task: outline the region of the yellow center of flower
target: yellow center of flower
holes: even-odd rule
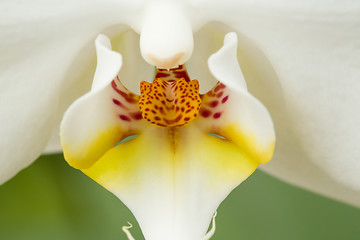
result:
[[[199,109],[200,109],[201,101],[199,94],[199,84],[197,80],[190,81],[184,66],[180,66],[177,68],[168,70],[158,69],[153,83],[149,83],[144,81],[140,83],[140,89],[141,93],[139,101],[139,107],[143,118],[153,124],[164,127],[177,126],[182,126],[197,117]]]

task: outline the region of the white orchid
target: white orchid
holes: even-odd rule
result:
[[[1,80],[1,135],[0,182],[6,181],[39,156],[48,144],[48,150],[57,149],[59,121],[69,104],[88,90],[94,69],[94,51],[91,43],[100,32],[111,37],[114,52],[104,34],[97,38],[98,65],[91,91],[76,101],[66,113],[62,125],[62,133],[65,156],[71,165],[78,168],[113,192],[127,204],[137,217],[147,239],[199,239],[204,235],[210,220],[218,205],[234,187],[242,181],[262,162],[267,162],[271,157],[274,136],[271,120],[265,108],[248,93],[244,77],[251,92],[262,101],[269,111],[274,122],[277,142],[274,158],[264,169],[283,179],[311,190],[356,205],[360,206],[359,149],[359,100],[360,4],[354,1],[336,3],[330,0],[293,2],[277,0],[237,1],[170,1],[87,1],[67,2],[62,0],[48,2],[17,2],[3,1],[0,5],[4,12],[0,18]],[[172,68],[185,63],[191,77],[200,80],[200,93],[206,93],[219,81],[225,85],[229,97],[226,101],[222,95],[218,100],[224,108],[211,112],[220,116],[207,121],[201,114],[194,119],[182,120],[178,138],[180,149],[171,155],[167,148],[168,141],[156,136],[167,136],[171,128],[156,126],[129,113],[137,113],[136,106],[116,95],[117,90],[130,96],[130,92],[139,94],[140,80],[152,80],[153,65],[159,68]],[[120,140],[130,134],[141,134],[138,138],[111,148]],[[230,161],[237,159],[234,163],[220,164],[220,149],[228,148],[224,153]],[[181,165],[162,161],[167,159],[181,159]],[[226,141],[206,133],[213,133],[225,137]],[[230,33],[221,47],[224,36],[231,31],[238,33]],[[126,104],[126,111],[121,110],[119,103]],[[178,198],[169,199],[175,191]],[[56,141],[49,141],[52,132]],[[210,103],[205,95],[203,104]],[[176,70],[168,70],[167,75]]]

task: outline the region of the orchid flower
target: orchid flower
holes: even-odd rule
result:
[[[275,138],[271,119],[265,107],[247,92],[245,81],[239,67],[236,56],[237,40],[235,33],[230,33],[225,37],[224,46],[209,59],[209,69],[219,81],[207,94],[199,96],[199,84],[197,80],[191,81],[183,65],[170,69],[157,69],[154,82],[151,84],[145,81],[141,83],[141,95],[138,96],[126,89],[117,75],[122,62],[121,55],[110,50],[110,40],[101,34],[96,40],[98,60],[98,65],[91,91],[73,103],[65,113],[60,132],[65,158],[71,166],[80,169],[90,177],[112,192],[128,206],[138,220],[146,239],[191,239],[198,240],[204,237],[210,221],[218,206],[227,195],[253,172],[259,164],[268,162],[272,157]],[[135,134],[139,136],[133,140],[114,146],[127,137]]]
[[[204,150],[194,148],[205,144],[210,152],[235,145],[252,157],[252,161],[241,158],[240,163],[259,164],[252,148],[254,141],[271,142],[271,121],[265,108],[248,93],[246,88],[265,105],[272,117],[277,138],[274,160],[262,169],[289,182],[337,199],[359,206],[360,190],[358,151],[360,114],[356,109],[359,99],[360,4],[352,0],[337,3],[329,0],[293,2],[279,0],[269,1],[226,0],[150,1],[64,1],[48,2],[2,1],[0,7],[4,11],[0,17],[1,81],[1,133],[0,182],[6,181],[37,158],[46,149],[56,151],[60,121],[65,111],[74,100],[89,90],[95,62],[92,41],[99,33],[107,34],[113,42],[113,46],[123,57],[111,50],[107,38],[101,34],[97,39],[98,66],[91,91],[73,104],[64,117],[62,132],[65,153],[70,164],[80,169],[120,197],[134,211],[148,239],[171,234],[154,227],[134,195],[151,191],[154,197],[166,196],[167,183],[158,181],[160,187],[152,190],[140,185],[142,190],[131,188],[134,175],[119,174],[117,178],[106,172],[105,157],[116,166],[112,157],[126,152],[136,145],[136,151],[121,160],[141,159],[141,170],[150,164],[137,156],[146,154],[150,157],[167,152],[152,147],[165,140],[156,136],[170,127],[157,126],[145,120],[141,111],[142,120],[123,113],[117,101],[133,111],[132,104],[116,95],[117,90],[136,98],[141,80],[152,80],[152,64],[161,73],[171,74],[175,66],[186,65],[191,77],[198,79],[202,102],[197,117],[174,127],[181,129],[183,148],[181,159],[191,160],[185,154],[200,154]],[[209,189],[203,181],[217,172],[220,179],[225,172],[201,168],[203,175],[196,179],[198,191],[184,186],[191,182],[194,173],[187,171],[187,176],[181,176],[180,166],[176,171],[185,181],[175,189],[213,195],[217,198],[204,204],[204,213],[196,226],[175,224],[178,232],[187,227],[190,240],[203,234],[217,206],[233,187],[240,183],[256,166],[246,168],[241,174],[229,174],[230,179],[212,182],[226,187],[215,194],[217,187]],[[83,140],[87,138],[90,144],[98,132],[90,132],[101,125],[109,127],[116,121],[119,128],[110,129],[109,133],[118,132],[122,137],[101,142],[88,157],[81,158],[76,151],[87,147]],[[216,106],[210,118],[202,116],[200,109],[209,105],[207,94],[215,85],[218,80],[230,96],[225,103]],[[137,138],[112,148],[112,144],[129,134],[139,134]],[[136,173],[147,180],[138,182],[153,184],[157,181],[149,175]],[[223,130],[233,120],[240,128]],[[252,128],[254,139],[240,131]],[[93,108],[99,109],[104,118],[92,115]],[[136,171],[129,165],[127,171],[122,168],[122,174]],[[227,32],[236,32],[237,37],[232,33],[226,36],[223,48],[222,41]],[[256,116],[250,122],[257,125],[249,125],[249,115]],[[225,154],[238,154],[234,148]],[[95,117],[80,122],[87,115]],[[83,109],[83,105],[91,105],[88,110]],[[237,109],[248,110],[245,115]],[[219,119],[213,119],[216,113],[220,114]],[[110,137],[102,131],[104,139]],[[206,58],[215,52],[207,63]],[[152,174],[159,169],[154,169],[147,174]],[[261,158],[265,163],[270,157]],[[187,211],[182,213],[191,214],[195,212]],[[213,149],[210,142],[216,142]],[[103,94],[107,99],[98,97]],[[108,115],[112,111],[118,114]],[[169,177],[165,174],[157,177]],[[239,140],[246,136],[246,141]]]

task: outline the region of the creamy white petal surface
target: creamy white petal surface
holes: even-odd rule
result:
[[[194,5],[204,8],[201,12],[212,20],[220,21],[237,30],[239,34],[239,59],[249,88],[268,108],[273,118],[278,139],[274,160],[263,169],[289,182],[340,200],[360,206],[360,150],[359,146],[360,138],[360,113],[359,109],[360,69],[360,3],[356,1],[304,1],[300,2],[278,1],[226,1],[193,1]]]
[[[138,1],[51,1],[47,2],[41,1],[1,1],[0,7],[3,11],[0,17],[0,43],[0,62],[1,66],[0,77],[1,92],[0,97],[1,114],[0,119],[1,124],[0,133],[2,137],[0,141],[1,152],[0,157],[0,184],[10,178],[20,170],[28,165],[40,155],[46,145],[52,131],[58,112],[59,103],[65,102],[69,104],[67,97],[73,98],[89,87],[89,81],[85,80],[83,85],[77,85],[78,80],[76,74],[87,66],[81,65],[73,69],[71,65],[74,58],[85,45],[95,37],[102,30],[112,25],[124,22],[138,6]],[[75,90],[75,94],[71,91]]]

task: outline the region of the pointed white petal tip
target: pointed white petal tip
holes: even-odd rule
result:
[[[216,224],[215,219],[217,215],[217,213],[216,211],[212,219],[212,226],[208,233],[204,236],[202,240],[208,240],[214,235],[216,228]]]
[[[234,32],[230,32],[225,35],[224,40],[224,45],[215,53],[210,56],[208,60],[208,66],[210,71],[215,78],[227,86],[233,89],[239,90],[243,90],[247,91],[246,82],[238,62],[237,55],[237,51],[238,43],[237,34]]]
[[[111,45],[110,39],[106,36],[102,34],[99,34],[95,41],[97,57],[97,66],[92,86],[92,90],[98,90],[103,88],[111,82],[117,75],[122,65],[122,55],[112,50]]]
[[[122,230],[127,236],[128,240],[135,240],[129,230],[130,229],[132,228],[132,224],[129,222],[128,221],[129,226],[124,226],[123,225]]]
[[[224,38],[224,45],[237,45],[237,34],[234,32],[230,32],[226,34]]]

